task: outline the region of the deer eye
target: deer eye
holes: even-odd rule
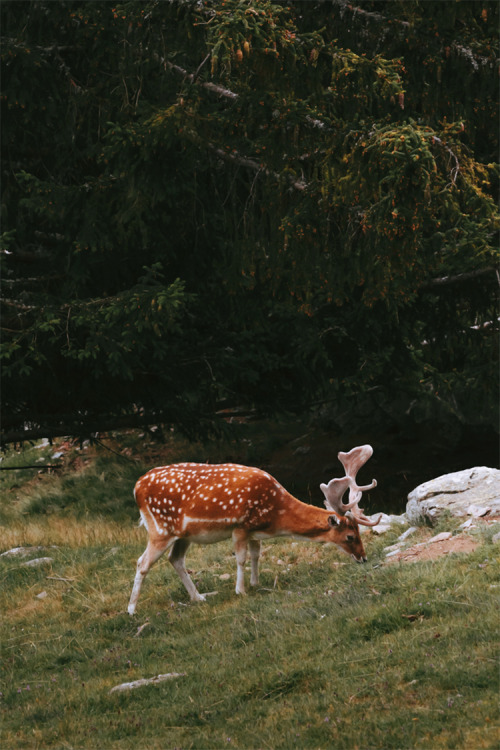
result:
[[[350,534],[348,534],[346,538],[347,542],[352,543],[355,539],[354,535]]]

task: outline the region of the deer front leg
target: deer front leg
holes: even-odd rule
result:
[[[261,548],[261,544],[259,540],[249,540],[249,547],[251,562],[251,573],[250,586],[258,586],[259,576],[258,567],[259,563],[259,559]]]
[[[244,568],[246,560],[247,550],[247,532],[241,529],[235,529],[232,535],[237,566],[236,594],[245,595],[244,574]]]
[[[142,583],[150,568],[161,556],[173,542],[173,540],[157,540],[153,541],[150,539],[144,553],[139,558],[137,562],[136,573],[132,591],[128,607],[128,614],[134,615]]]
[[[169,561],[177,572],[192,601],[199,601],[203,602],[206,600],[204,595],[200,594],[188,573],[185,567],[185,555],[191,543],[186,539],[176,539],[169,556]]]

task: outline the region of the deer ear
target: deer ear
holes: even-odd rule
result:
[[[330,527],[331,526],[332,527],[340,525],[340,520],[336,515],[332,515],[328,517],[328,522]]]

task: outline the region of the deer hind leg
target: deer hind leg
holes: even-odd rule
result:
[[[244,573],[244,569],[247,553],[247,542],[248,540],[247,533],[240,529],[236,529],[232,535],[237,566],[236,594],[245,595]]]
[[[185,555],[191,543],[186,539],[177,539],[175,542],[169,555],[169,561],[177,572],[192,601],[206,601],[205,596],[199,593],[196,587],[188,573],[185,567]]]
[[[259,559],[261,548],[261,544],[259,540],[249,540],[249,547],[251,562],[251,573],[250,586],[258,586],[259,576],[258,567],[259,563]]]
[[[174,541],[173,539],[149,539],[145,552],[140,556],[137,562],[136,574],[128,607],[128,612],[131,616],[134,614],[142,583],[150,568],[163,554]]]

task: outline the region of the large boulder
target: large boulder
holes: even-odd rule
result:
[[[441,476],[420,485],[409,494],[406,510],[406,515],[410,524],[417,524],[426,521],[434,525],[445,511],[449,511],[452,515],[461,517],[469,515],[477,517],[500,515],[500,470],[484,467],[476,467],[465,470]]]

